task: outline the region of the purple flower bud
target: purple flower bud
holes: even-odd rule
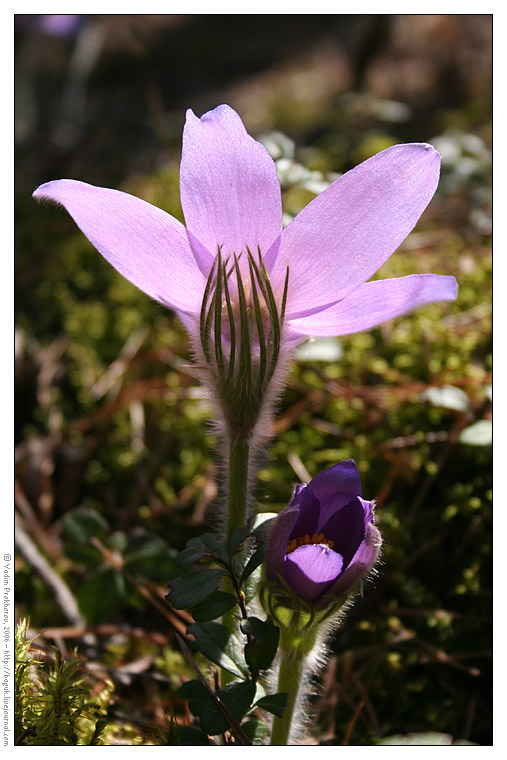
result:
[[[316,609],[324,609],[349,592],[358,581],[371,571],[378,557],[381,544],[381,536],[373,521],[373,503],[363,499],[359,473],[354,460],[346,460],[328,469],[316,476],[310,483],[297,486],[291,505],[278,514],[268,540],[266,566],[266,580],[279,582],[281,588],[288,587],[296,596],[309,603]]]

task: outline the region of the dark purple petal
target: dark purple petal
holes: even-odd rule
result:
[[[359,473],[354,460],[346,460],[322,472],[315,477],[308,486],[309,491],[315,495],[319,501],[321,508],[319,520],[319,531],[321,525],[325,524],[331,515],[349,503],[358,496],[362,496],[362,491]]]
[[[333,549],[343,556],[344,564],[346,568],[354,556],[365,535],[365,514],[363,506],[358,497],[348,504],[332,514],[324,524],[319,526],[319,532],[323,533],[326,540],[332,540],[334,543]]]
[[[307,544],[301,546],[285,557],[285,577],[292,590],[300,597],[308,601],[312,602],[322,595],[339,575],[343,566],[343,557],[325,545],[317,544]]]
[[[374,502],[365,500],[359,496],[357,497],[363,508],[364,516],[364,521],[365,529],[368,523],[373,523],[374,521],[373,508]]]
[[[365,532],[365,537],[348,567],[332,585],[328,588],[319,601],[319,606],[325,606],[330,603],[335,599],[347,593],[363,578],[372,570],[378,558],[382,542],[381,536],[378,530],[372,523],[368,523]]]
[[[372,523],[368,523],[365,529],[365,537],[357,549],[349,564],[349,567],[360,565],[372,567],[377,559],[382,540],[379,531]]]
[[[284,561],[291,533],[298,516],[298,508],[288,507],[279,513],[272,528],[267,542],[266,559],[266,577],[271,580],[277,580],[278,576],[283,576],[284,570]]]
[[[298,518],[291,532],[290,539],[294,538],[303,537],[307,534],[311,537],[316,530],[320,509],[320,505],[318,500],[305,484],[296,485],[296,491],[290,506],[299,508]]]

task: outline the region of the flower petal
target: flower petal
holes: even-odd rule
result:
[[[272,580],[277,580],[278,576],[283,576],[284,568],[284,561],[291,533],[298,516],[298,508],[287,507],[279,513],[271,530],[268,538],[266,550],[266,577]]]
[[[295,593],[302,598],[311,602],[321,596],[339,575],[343,566],[343,559],[340,554],[334,551],[325,545],[317,544],[308,544],[298,548],[285,557],[285,579]]]
[[[434,194],[439,180],[440,156],[430,145],[417,143],[394,146],[377,154],[343,175],[299,213],[283,232],[281,244],[271,278],[277,288],[282,287],[287,261],[290,268],[287,319],[308,308],[334,303],[368,280],[397,248],[412,229]]]
[[[318,531],[326,523],[330,516],[357,497],[362,495],[362,491],[359,473],[357,466],[353,460],[345,460],[327,469],[315,476],[307,487],[310,493],[315,494],[321,505],[318,527]]]
[[[365,535],[365,520],[364,509],[359,498],[355,499],[332,514],[329,517],[325,523],[319,526],[319,532],[323,533],[326,540],[330,540],[334,541],[333,550],[342,555],[345,568],[354,556]]]
[[[196,238],[215,256],[220,245],[224,257],[246,251],[247,245],[255,256],[258,245],[265,254],[281,232],[282,220],[281,191],[274,162],[265,147],[248,135],[238,114],[227,105],[222,105],[198,118],[189,108],[183,134],[183,148],[180,173],[181,202],[187,226]]]
[[[324,607],[341,596],[351,591],[356,584],[372,570],[378,558],[382,542],[381,536],[378,530],[372,523],[368,523],[365,533],[365,537],[348,567],[332,585],[327,589],[325,593],[319,601],[319,606]]]
[[[307,534],[311,537],[316,529],[319,517],[320,509],[320,505],[318,500],[308,488],[307,484],[300,484],[296,487],[296,491],[292,501],[289,507],[297,507],[299,511],[298,517],[294,525],[290,535],[290,539],[294,538],[303,537]]]
[[[303,335],[322,336],[332,336],[343,335],[369,329],[419,306],[440,300],[455,300],[458,289],[455,277],[432,274],[421,274],[392,279],[373,281],[361,285],[342,300],[322,311],[297,319],[291,320],[288,326],[290,330]]]
[[[158,208],[133,196],[116,190],[98,187],[74,180],[63,179],[42,184],[33,194],[36,199],[53,201],[64,206],[93,245],[123,276],[151,297],[175,309],[196,314],[200,309],[205,282],[192,253],[184,226],[170,215]]]

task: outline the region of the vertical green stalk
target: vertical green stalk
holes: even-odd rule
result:
[[[247,519],[248,489],[249,471],[249,457],[250,443],[248,438],[240,437],[231,437],[229,449],[228,490],[227,496],[228,516],[226,530],[226,539],[229,540],[235,528],[245,526]],[[222,623],[232,635],[238,632],[238,625],[233,613],[234,609],[222,616]],[[221,684],[223,688],[235,678],[227,671],[222,669]],[[224,588],[225,592],[234,593],[230,579],[225,579]]]
[[[277,693],[285,692],[289,694],[289,698],[286,710],[281,718],[275,717],[273,722],[270,745],[275,746],[284,746],[288,744],[296,702],[304,674],[306,658],[301,652],[296,651],[290,652],[282,648],[280,650],[281,658],[279,670],[278,684]]]
[[[249,474],[249,450],[250,446],[249,439],[244,437],[231,437],[229,448],[229,462],[227,502],[228,514],[226,537],[228,541],[235,528],[245,526],[247,519],[248,486]]]

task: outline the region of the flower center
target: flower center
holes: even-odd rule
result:
[[[288,544],[287,550],[287,554],[291,553],[301,546],[310,544],[317,545],[326,546],[331,550],[334,546],[334,541],[325,538],[323,533],[318,534],[314,533],[310,539],[309,533],[301,537],[291,539]]]

